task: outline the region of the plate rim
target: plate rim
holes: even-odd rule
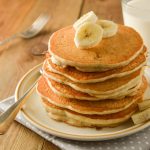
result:
[[[144,123],[137,125],[135,125],[131,127],[121,130],[112,133],[98,134],[91,135],[85,134],[87,135],[80,134],[82,135],[76,135],[69,133],[67,133],[59,131],[49,128],[46,127],[35,120],[30,116],[24,112],[22,108],[21,111],[21,112],[27,121],[28,121],[36,127],[50,134],[60,137],[73,140],[90,141],[98,141],[114,139],[124,137],[133,134],[142,130],[150,126],[150,121],[148,121]],[[25,74],[20,80],[17,85],[15,92],[15,101],[17,101],[19,97],[19,93],[21,86],[28,76],[38,68],[42,66],[43,63],[40,63],[32,68],[26,73]]]

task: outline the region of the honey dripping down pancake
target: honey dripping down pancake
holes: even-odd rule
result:
[[[49,54],[47,52],[47,59],[44,70],[48,72],[50,71],[56,73],[57,73],[66,77],[75,82],[82,83],[88,83],[101,82],[112,78],[125,76],[134,72],[143,67],[146,63],[146,58],[147,50],[145,46],[144,48],[140,54],[132,61],[127,65],[126,66],[111,70],[102,72],[82,72],[78,70],[73,67],[69,66],[65,67],[62,67],[52,63],[51,59]]]
[[[48,100],[51,103],[59,107],[66,108],[79,113],[84,114],[109,114],[118,112],[123,110],[129,107],[133,104],[137,102],[138,99],[142,97],[147,85],[146,79],[143,76],[143,83],[139,89],[138,90],[137,94],[133,96],[126,97],[122,99],[116,100],[111,100],[111,99],[100,101],[83,101],[75,99],[71,99],[59,96],[53,92],[49,86],[44,78],[45,77],[41,77],[38,83],[37,90],[38,94],[43,98]]]
[[[48,50],[52,57],[62,66],[63,66],[67,65],[72,66],[79,70],[86,72],[92,72],[97,71],[108,70],[116,68],[127,65],[128,64],[134,59],[138,56],[143,49],[143,41],[139,34],[133,29],[129,27],[121,25],[118,25],[118,32],[113,36],[109,38],[105,38],[96,46],[92,48],[88,49],[80,49],[75,46],[74,39],[75,31],[72,26],[66,27],[55,32],[51,37],[48,44],[49,46]]]

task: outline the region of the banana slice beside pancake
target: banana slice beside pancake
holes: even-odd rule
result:
[[[137,114],[132,115],[132,117],[131,117],[134,123],[135,124],[139,124],[147,121],[150,120],[150,108],[147,109],[141,112],[135,113]]]

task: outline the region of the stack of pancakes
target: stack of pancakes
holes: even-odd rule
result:
[[[74,126],[87,127],[97,127],[116,126],[130,118],[133,113],[137,110],[137,103],[142,100],[142,98],[147,86],[147,82],[143,74],[144,66],[146,63],[146,55],[147,51],[142,39],[136,31],[131,28],[122,25],[118,25],[118,30],[117,34],[109,38],[105,38],[96,46],[87,50],[77,48],[74,43],[74,39],[75,31],[72,26],[66,27],[54,33],[49,40],[49,53],[47,55],[43,65],[43,74],[38,81],[37,90],[38,94],[41,96],[44,106],[50,117],[56,120],[65,122]]]

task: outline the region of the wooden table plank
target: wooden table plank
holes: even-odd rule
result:
[[[31,150],[40,150],[42,149],[44,140],[39,136],[36,136],[38,135],[34,133],[30,130],[26,128],[22,127],[23,128],[20,128],[19,134],[16,138],[14,142],[11,147],[11,149],[15,150],[19,150],[23,148],[25,148]]]
[[[121,9],[121,1],[119,0],[84,0],[83,9],[82,7],[81,15],[92,10],[96,13],[99,18],[104,19],[112,20],[118,23],[121,23],[122,25],[123,21]]]
[[[79,14],[81,5],[83,0],[55,0],[57,1],[49,0],[22,0],[18,2],[17,0],[10,0],[8,6],[8,1],[0,0],[0,10],[1,14],[0,23],[0,29],[1,35],[0,39],[3,39],[21,30],[32,23],[32,22],[40,13],[45,11],[53,16],[50,21],[47,25],[44,32],[38,36],[32,39],[28,40],[17,39],[12,42],[0,47],[0,72],[1,76],[0,83],[0,100],[13,94],[17,83],[24,73],[37,64],[43,61],[44,57],[39,57],[31,55],[31,48],[42,43],[47,43],[48,40],[51,34],[58,29],[67,25],[71,24],[75,21]],[[30,149],[58,149],[54,146],[52,146],[49,142],[45,142],[45,140],[31,131],[22,126],[17,123],[13,123],[13,124],[9,130],[5,135],[0,135],[0,149],[5,149],[9,150],[10,149],[18,150],[23,149],[29,150]],[[29,142],[31,146],[26,146]],[[9,138],[9,144],[7,143]]]
[[[0,12],[1,15],[0,20],[0,40],[1,40],[11,35],[17,31],[18,25],[20,25],[22,23],[22,19],[24,19],[25,18],[27,13],[31,8],[31,7],[33,4],[34,0],[28,1],[28,5],[25,5],[26,1],[27,0],[23,0],[16,2],[18,3],[14,3],[14,0],[11,0],[7,1],[1,0],[0,3],[0,9],[1,7]]]
[[[58,150],[60,149],[52,144],[50,145],[48,141],[45,140],[43,143],[43,145],[42,150]]]
[[[0,135],[0,149],[2,150],[6,150],[6,147],[8,150],[12,148],[10,147],[16,142],[14,142],[16,139],[16,137],[21,127],[21,125],[19,123],[15,122],[14,122],[11,127],[10,126],[9,132],[8,132],[4,135]],[[8,143],[9,140],[9,145]]]

